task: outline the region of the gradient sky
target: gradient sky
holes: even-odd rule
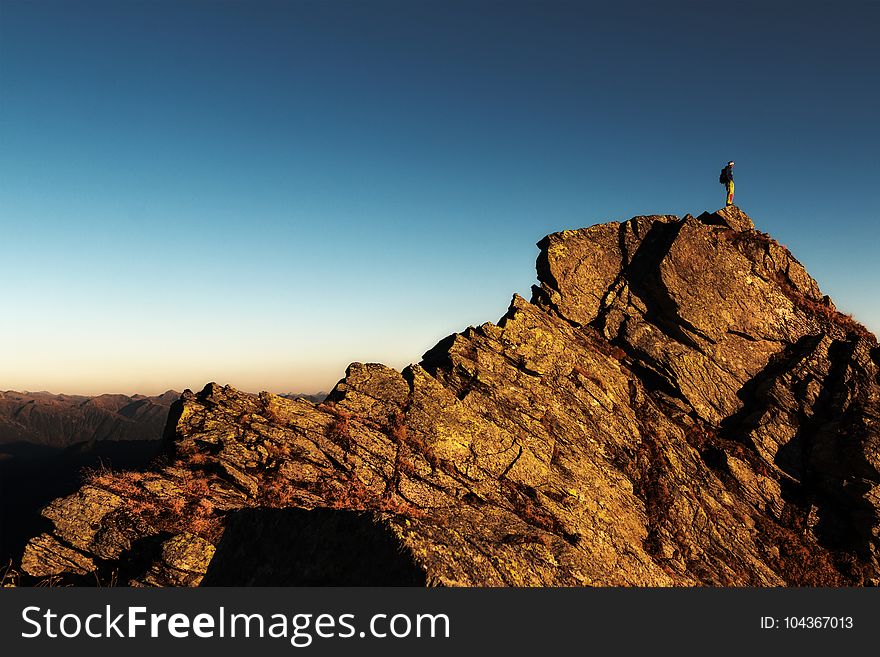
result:
[[[877,257],[880,129],[880,3],[669,2],[598,4],[571,2],[356,2],[0,1],[0,374],[0,388],[74,393],[155,392],[201,386],[213,380],[249,390],[312,391],[330,389],[352,359],[405,366],[450,332],[501,317],[514,291],[529,297],[537,242],[545,233],[649,213],[695,214],[724,205],[717,172],[728,159],[736,159],[737,202],[764,229],[788,246],[838,304],[876,332],[880,329],[880,261]]]

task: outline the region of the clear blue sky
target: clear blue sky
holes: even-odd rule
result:
[[[535,242],[548,232],[651,213],[695,213],[724,204],[717,172],[728,159],[736,159],[737,203],[798,256],[837,303],[876,331],[880,328],[878,237],[880,66],[880,3],[656,2],[642,3],[383,1],[362,2],[0,1],[0,276],[4,286],[0,335],[0,388],[81,392],[153,392],[219,381],[250,390],[311,391],[332,387],[350,360],[376,360],[403,367],[450,332],[502,316],[514,291],[527,296],[534,279]]]

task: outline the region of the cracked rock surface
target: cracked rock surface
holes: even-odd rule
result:
[[[402,373],[379,364],[353,363],[324,403],[248,394],[214,384],[182,396],[168,416],[168,455],[146,472],[94,472],[80,491],[45,507],[53,529],[30,540],[21,565],[29,575],[110,579],[135,585],[189,586],[204,583],[303,583],[370,583],[370,572],[388,583],[464,586],[687,586],[878,585],[878,510],[880,506],[880,355],[874,335],[835,307],[791,253],[764,233],[738,208],[730,207],[698,217],[648,216],[549,235],[539,243],[538,278],[531,301],[515,296],[504,318],[447,337]]]

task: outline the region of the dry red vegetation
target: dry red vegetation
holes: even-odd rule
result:
[[[434,471],[443,466],[442,460],[437,457],[432,446],[427,442],[422,434],[410,431],[405,424],[404,414],[396,411],[389,419],[389,423],[386,433],[398,447],[398,455],[402,454],[400,447],[405,446],[410,452],[422,456]],[[408,469],[404,474],[412,475],[415,471],[414,464],[401,462],[404,468]]]
[[[344,451],[351,451],[354,445],[350,432],[351,430],[350,422],[351,416],[346,410],[331,406],[328,406],[335,416],[327,428],[326,435],[330,440],[341,447]]]
[[[541,505],[536,491],[530,487],[520,483],[511,481],[507,479],[502,479],[502,491],[511,503],[517,516],[527,523],[542,530],[552,533],[563,534],[561,522]]]
[[[785,282],[780,283],[783,293],[794,303],[795,307],[806,313],[819,316],[829,322],[841,328],[848,333],[873,342],[877,339],[868,329],[856,320],[849,314],[842,313],[827,304],[805,296],[789,284]]]
[[[773,569],[791,586],[837,587],[849,584],[834,565],[830,553],[813,542],[800,521],[793,521],[790,526],[784,526],[768,519],[758,517],[758,524],[765,542],[777,549],[768,560]]]
[[[572,371],[572,376],[579,376],[589,381],[602,390],[606,392],[606,387],[602,381],[597,377],[593,375],[585,368],[579,364],[575,364]]]
[[[211,502],[205,498],[210,493],[209,480],[206,474],[198,472],[187,472],[182,476],[173,480],[176,490],[168,487],[162,496],[149,490],[143,485],[146,478],[144,473],[130,471],[114,472],[102,467],[84,472],[84,482],[114,493],[125,499],[127,511],[156,529],[176,533],[187,531],[215,543],[222,532],[222,524]]]
[[[828,322],[841,328],[846,332],[868,340],[875,341],[875,336],[865,327],[850,315],[838,311],[832,306],[827,298],[822,300],[812,298],[805,295],[797,289],[783,272],[775,272],[773,278],[787,298],[800,310],[808,314],[818,316]],[[774,240],[768,234],[758,231],[744,232],[743,231],[723,231],[723,236],[733,244],[740,248],[746,245],[763,245],[763,249],[771,245],[777,245],[784,249],[785,247]]]

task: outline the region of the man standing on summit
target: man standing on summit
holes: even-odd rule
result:
[[[729,161],[726,167],[722,169],[719,179],[719,182],[725,185],[727,194],[726,201],[726,206],[733,205],[734,191],[734,180],[733,173],[734,161]]]

